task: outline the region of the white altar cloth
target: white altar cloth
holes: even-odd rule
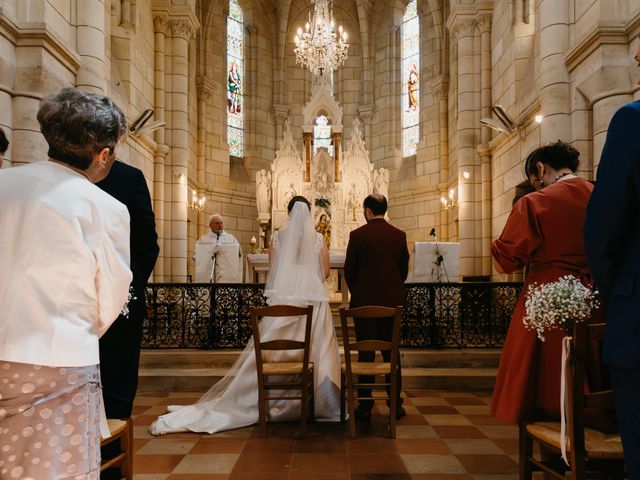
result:
[[[267,253],[246,254],[246,260],[245,281],[249,283],[255,282],[260,283],[265,283],[267,273],[269,269],[269,257]],[[347,252],[341,251],[330,252],[330,269],[337,269],[341,278],[342,292],[342,303],[348,303],[348,291],[343,273],[344,264]]]

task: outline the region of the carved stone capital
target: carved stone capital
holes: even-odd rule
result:
[[[373,106],[367,105],[359,107],[358,112],[363,122],[367,125],[369,125],[373,118],[375,112]]]
[[[203,100],[205,101],[209,99],[213,94],[215,89],[213,84],[201,76],[196,78],[197,96],[199,100]]]
[[[165,34],[167,30],[169,22],[169,16],[165,13],[154,14],[153,20],[154,26],[154,33],[160,33]]]
[[[473,35],[473,33],[476,23],[474,20],[464,20],[455,24],[451,29],[452,38],[455,40],[459,40],[460,38]]]
[[[170,23],[172,36],[175,37],[183,38],[188,41],[195,32],[195,28],[190,21],[183,19],[173,20]]]
[[[442,75],[432,80],[430,87],[431,91],[435,98],[439,100],[448,97],[449,87],[449,79],[448,75]]]
[[[492,16],[490,15],[480,15],[477,19],[476,23],[481,33],[491,32],[492,20]]]

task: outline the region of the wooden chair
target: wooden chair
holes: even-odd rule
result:
[[[250,312],[255,350],[259,400],[259,418],[261,435],[266,436],[266,423],[268,415],[268,403],[272,400],[301,400],[300,433],[303,438],[306,434],[307,418],[310,414],[314,419],[314,400],[313,363],[309,361],[311,328],[313,313],[313,306],[299,307],[284,305],[276,305],[260,308],[252,308]],[[267,341],[262,341],[259,327],[260,322],[277,320],[282,317],[304,317],[300,320],[305,322],[305,332],[303,341],[291,339],[271,339]],[[302,350],[302,360],[294,362],[288,361],[266,361],[263,357],[263,351],[290,351],[293,350]],[[299,394],[294,393],[299,390]]]
[[[567,457],[571,466],[566,465],[563,460],[551,461],[534,458],[532,444],[537,443],[542,448],[560,456],[561,450],[561,422],[545,422],[523,423],[520,427],[520,480],[531,480],[533,471],[542,471],[554,478],[565,479],[565,473],[570,473],[569,479],[581,480],[598,471],[606,478],[624,479],[624,463],[622,443],[619,434],[607,434],[600,430],[585,426],[585,418],[590,419],[588,423],[598,423],[608,428],[616,425],[610,420],[614,409],[612,390],[584,393],[586,352],[589,341],[601,341],[604,336],[605,323],[587,324],[583,322],[576,322],[571,343],[573,359],[568,365],[570,379],[567,386],[568,403],[567,434]]]
[[[105,439],[101,438],[99,446],[103,447],[116,441],[120,441],[121,451],[114,457],[102,460],[100,471],[102,472],[109,468],[115,467],[119,466],[121,471],[121,478],[128,480],[133,480],[133,424],[131,418],[121,420],[119,419],[109,419],[107,420],[111,436]]]
[[[344,361],[342,365],[341,400],[341,421],[345,421],[345,396],[348,408],[350,437],[355,438],[355,400],[370,399],[374,397],[359,397],[358,392],[358,387],[365,387],[374,389],[383,388],[389,406],[389,428],[390,438],[396,438],[396,412],[398,407],[395,393],[398,387],[400,362],[399,355],[399,334],[403,307],[392,308],[375,306],[366,306],[352,309],[340,308],[340,313],[344,352]],[[371,340],[351,341],[349,333],[348,318],[369,319],[386,319],[393,324],[391,341]],[[352,361],[351,356],[352,352],[379,351],[390,351],[390,362],[380,361],[366,362]],[[374,378],[373,383],[364,383],[357,377],[362,375],[375,377],[382,376],[385,381],[376,383]]]

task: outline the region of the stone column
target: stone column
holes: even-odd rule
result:
[[[81,63],[76,76],[76,87],[89,92],[101,94],[106,94],[106,70],[104,61],[106,57],[105,46],[105,6],[102,0],[84,0],[76,3],[77,20],[76,35],[76,49],[81,58]]]
[[[305,170],[304,181],[309,183],[310,179],[310,174],[311,154],[312,148],[311,148],[313,132],[312,131],[308,132],[304,130],[309,127],[303,127],[303,136],[304,140],[305,148]]]
[[[198,121],[197,132],[197,198],[206,197],[205,170],[206,140],[206,123],[207,103],[213,93],[213,86],[202,77],[197,79],[197,95],[198,99],[197,110]],[[207,226],[205,225],[206,219],[206,210],[202,210],[197,213],[197,236],[198,238],[205,233]]]
[[[333,134],[334,151],[335,169],[335,177],[334,175],[335,182],[341,182],[340,154],[341,150],[341,144],[342,132],[338,132],[334,131]]]
[[[542,145],[560,139],[571,142],[570,93],[569,75],[565,63],[565,55],[568,50],[569,34],[569,3],[555,0],[540,0],[537,9],[536,18],[539,25],[540,65],[539,63],[537,83],[540,93],[541,112],[545,117],[543,122],[540,126],[540,138]]]
[[[154,270],[154,280],[158,282],[168,281],[169,278],[165,279],[165,271],[170,272],[170,257],[168,249],[169,245],[166,236],[165,222],[168,220],[165,211],[165,186],[166,178],[165,173],[166,167],[165,163],[169,150],[165,140],[165,130],[161,128],[154,131],[154,137],[157,147],[154,153],[154,197],[153,201],[160,252]],[[165,45],[166,33],[168,26],[168,17],[166,13],[162,13],[153,16],[154,30],[154,120],[164,121],[165,117]]]
[[[449,177],[448,136],[448,99],[449,81],[448,77],[443,75],[438,78],[432,85],[432,91],[434,98],[437,102],[438,110],[437,126],[439,133],[438,151],[440,167],[439,189],[441,197],[447,198],[447,184]],[[447,210],[441,207],[438,230],[438,238],[444,241],[449,241],[448,216]],[[440,206],[440,198],[438,198],[438,203]]]
[[[278,146],[283,137],[284,129],[284,124],[288,117],[289,109],[286,105],[274,104],[274,114],[276,121],[276,147]]]
[[[592,106],[593,132],[593,178],[595,178],[605,142],[609,124],[616,111],[623,105],[634,100],[631,94],[618,93],[601,98],[594,102]]]
[[[482,236],[481,240],[482,266],[481,271],[482,275],[492,275],[492,269],[491,247],[492,237],[492,190],[491,167],[492,156],[488,144],[482,143],[477,149],[481,159],[481,206],[482,216],[481,220],[482,224],[481,228]]]
[[[476,109],[477,85],[475,81],[474,62],[474,40],[475,20],[463,20],[454,26],[453,30],[458,49],[457,63],[458,81],[458,106],[457,133],[458,143],[457,188],[458,210],[458,237],[460,244],[460,275],[476,275],[475,260],[480,253],[476,251],[475,212],[475,190],[473,181],[462,180],[464,171],[473,172],[476,161],[476,132],[477,128]]]
[[[187,208],[188,194],[187,196],[189,152],[188,113],[188,51],[189,39],[195,31],[193,24],[187,19],[172,19],[170,23],[172,36],[172,90],[170,95],[172,115],[171,148],[172,182],[171,195],[171,244],[170,255],[172,260],[171,271],[171,282],[187,281],[187,253],[188,247]]]
[[[489,128],[481,128],[481,141],[484,148],[477,147],[481,160],[481,235],[481,275],[491,275],[492,271],[491,248],[492,233],[491,228],[492,221],[491,162],[491,153],[486,146],[491,139],[491,134]],[[477,22],[481,37],[481,108],[482,118],[490,117],[492,104],[491,91],[491,31],[492,17],[488,15],[480,15]]]
[[[364,130],[363,134],[365,142],[369,144],[369,148],[371,148],[371,126],[374,114],[374,110],[372,106],[363,106],[358,109],[358,112],[362,120],[364,125],[363,130]]]

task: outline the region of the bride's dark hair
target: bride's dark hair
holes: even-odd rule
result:
[[[288,204],[287,210],[290,213],[293,207],[296,202],[301,202],[306,204],[310,211],[311,209],[310,203],[305,197],[297,195],[293,197],[292,197]]]

